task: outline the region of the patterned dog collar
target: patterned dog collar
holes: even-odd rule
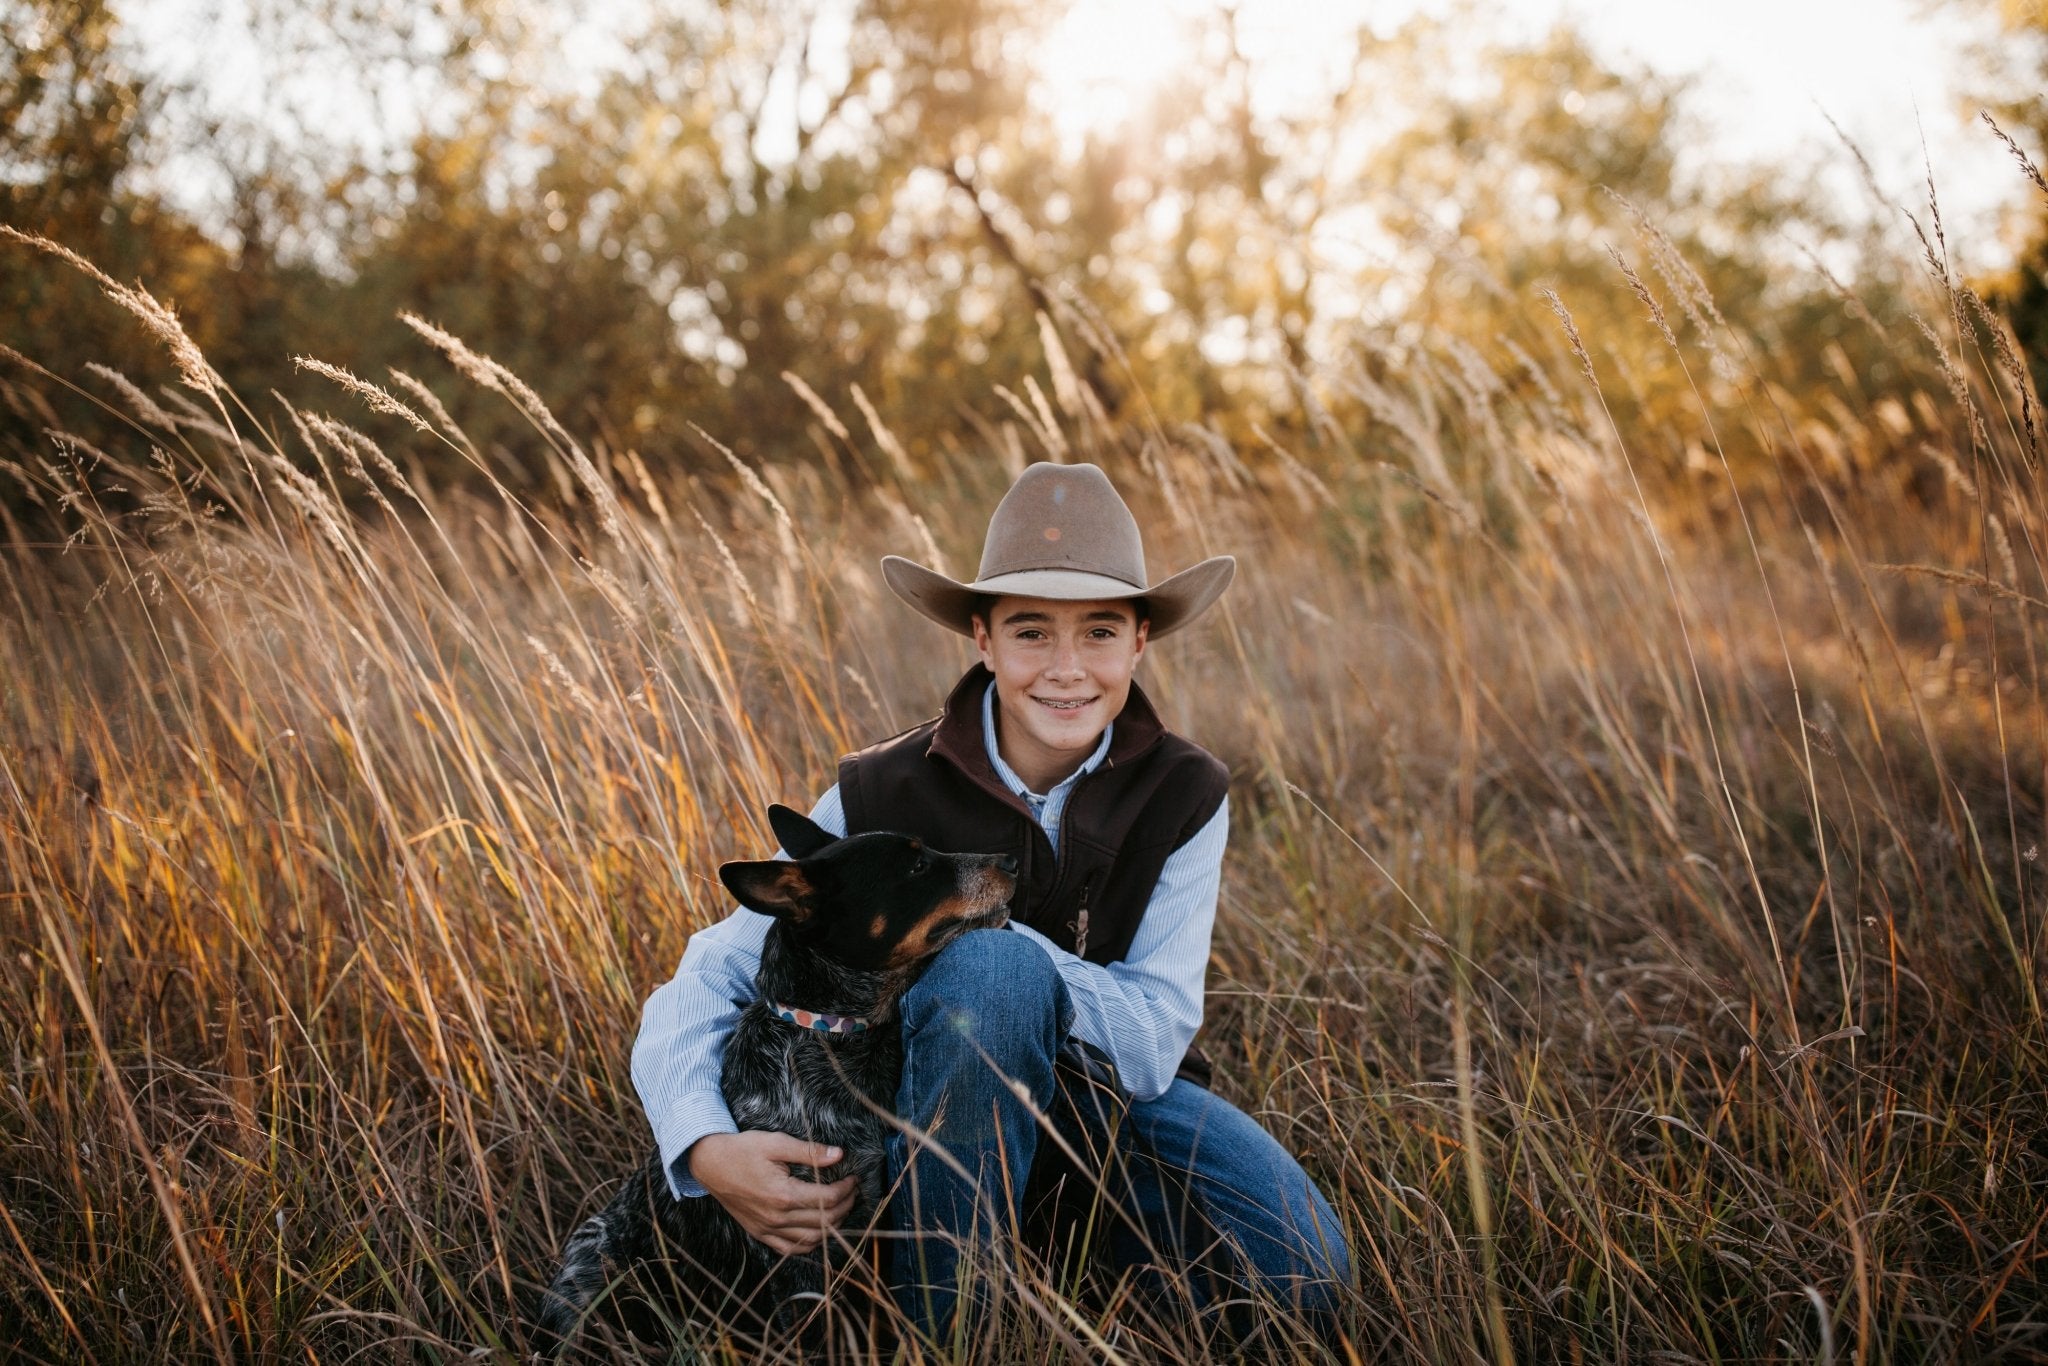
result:
[[[852,1034],[867,1031],[870,1022],[863,1017],[834,1015],[793,1008],[776,1002],[770,1002],[771,1009],[781,1019],[818,1032],[834,1034]]]

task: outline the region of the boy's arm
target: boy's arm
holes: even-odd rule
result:
[[[1156,1098],[1168,1088],[1201,1021],[1206,971],[1228,829],[1227,798],[1207,824],[1170,856],[1162,870],[1126,959],[1107,965],[1093,964],[1060,948],[1036,931],[1015,921],[1013,927],[1048,951],[1068,988],[1075,1011],[1073,1035],[1104,1050],[1115,1064],[1120,1082],[1139,1100]]]
[[[657,988],[646,1002],[632,1055],[631,1074],[651,1125],[672,1193],[679,1197],[705,1195],[705,1189],[691,1177],[687,1162],[688,1150],[704,1135],[737,1131],[721,1091],[723,1050],[744,1006],[754,998],[761,946],[772,918],[738,907],[726,918],[691,935],[676,976]],[[833,834],[844,834],[844,815],[836,783],[814,807],[810,819]],[[773,857],[787,857],[779,847]]]

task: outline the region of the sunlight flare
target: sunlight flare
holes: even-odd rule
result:
[[[1063,138],[1074,140],[1119,129],[1144,109],[1152,96],[1167,86],[1193,50],[1193,30],[1200,8],[1186,0],[1078,0],[1045,35],[1035,65],[1044,84],[1052,115]]]

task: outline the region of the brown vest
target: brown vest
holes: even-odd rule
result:
[[[1167,731],[1141,689],[1134,682],[1103,762],[1076,782],[1065,808],[1058,856],[1022,798],[1010,791],[993,770],[984,741],[980,707],[992,674],[979,663],[955,686],[940,717],[840,760],[839,786],[849,834],[894,829],[948,851],[1013,855],[1021,869],[1012,915],[1061,947],[1099,965],[1125,958],[1166,860],[1214,816],[1227,792],[1228,769],[1200,746]],[[1182,1074],[1205,1081],[1207,1067],[1192,1053]]]

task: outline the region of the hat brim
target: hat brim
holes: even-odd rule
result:
[[[1010,596],[1069,601],[1145,599],[1150,625],[1147,638],[1156,640],[1193,621],[1222,595],[1234,578],[1235,560],[1230,555],[1209,558],[1150,587],[1138,587],[1120,579],[1080,571],[1052,569],[1022,571],[964,584],[903,557],[890,555],[880,561],[885,582],[898,597],[927,618],[958,633],[972,636],[971,616],[978,598]]]

